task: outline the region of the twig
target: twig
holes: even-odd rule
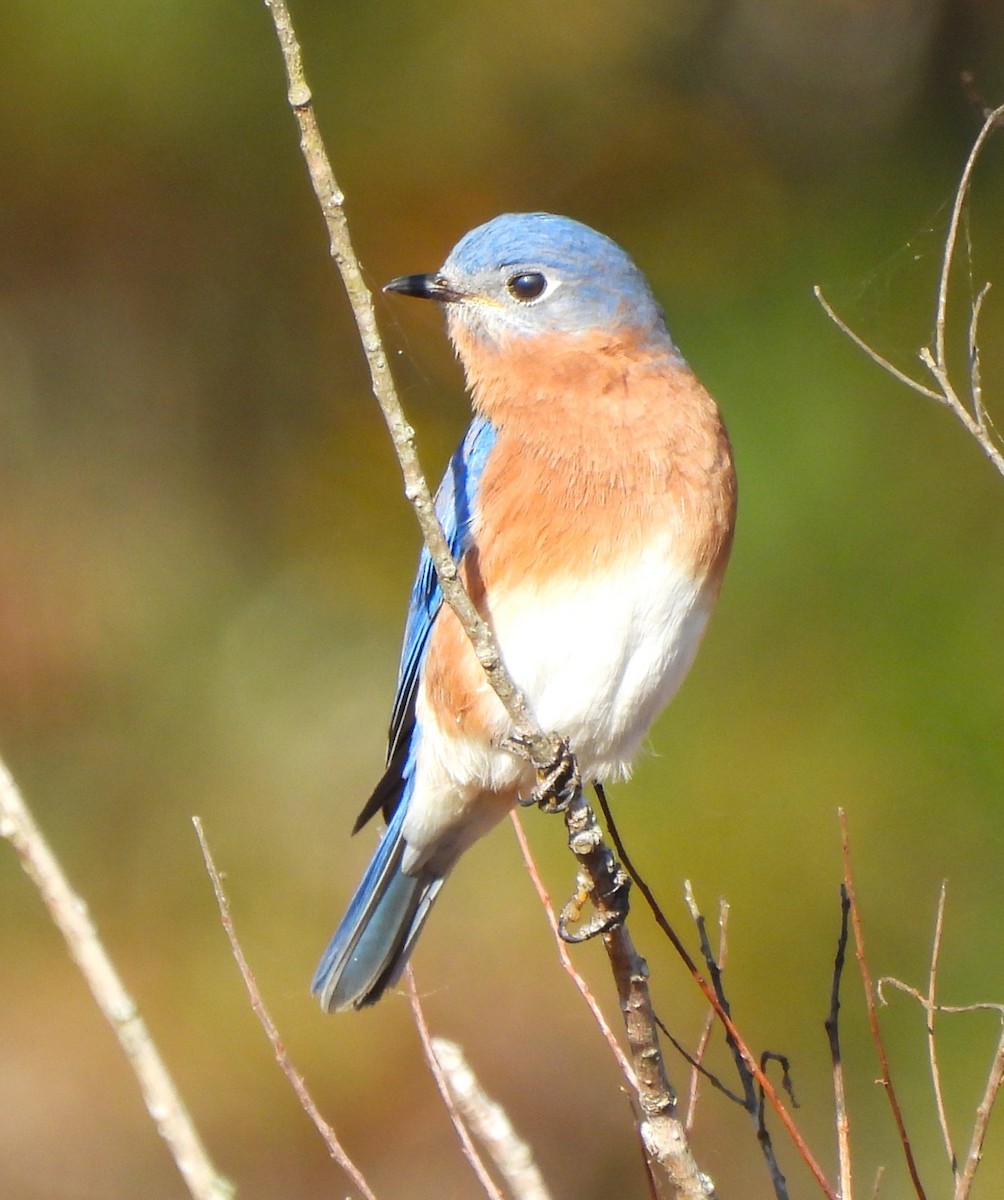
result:
[[[693,1056],[694,1060],[691,1071],[688,1094],[688,1100],[685,1124],[688,1133],[692,1132],[696,1118],[700,1079],[703,1073],[700,1068],[710,1040],[710,1036],[715,1024],[716,1014],[710,1007]],[[729,907],[725,900],[721,899],[719,905],[719,942],[716,960],[719,971],[724,971],[726,965],[728,947],[727,934]],[[689,880],[684,885],[692,899]]]
[[[901,1109],[892,1083],[888,1059],[878,1020],[875,992],[865,951],[862,926],[857,905],[851,866],[848,829],[845,811],[840,807],[838,814],[841,830],[844,867],[844,883],[850,904],[851,920],[855,938],[857,959],[865,993],[866,1003],[872,1035],[881,1070],[881,1081],[887,1096],[898,1133],[912,1184],[918,1200],[926,1200],[926,1194],[920,1180],[911,1145],[906,1129]]]
[[[727,1041],[735,1056],[743,1065],[739,1072],[748,1093],[747,1110],[755,1116],[756,1106],[744,1068],[763,1091],[766,1100],[770,1103],[795,1146],[798,1153],[828,1200],[838,1200],[819,1165],[769,1078],[763,1071],[756,1057],[749,1048],[732,1019],[727,1004],[699,970],[691,955],[666,917],[651,890],[637,872],[619,836],[602,788],[598,784],[596,789],[617,851],[630,875],[642,891],[657,922],[726,1030]]]
[[[849,932],[850,899],[846,885],[842,883],[840,892],[841,900],[841,925],[835,957],[832,981],[830,1010],[825,1024],[831,1055],[840,1182],[840,1200],[852,1200],[852,1163],[849,1139],[849,1124],[839,1032],[840,990]]]
[[[947,363],[945,343],[950,279],[964,206],[968,194],[975,165],[988,138],[1004,117],[1004,104],[985,116],[984,123],[973,145],[965,165],[957,188],[944,249],[942,264],[938,287],[935,321],[934,360],[944,369]]]
[[[984,123],[972,147],[957,186],[944,248],[936,295],[932,344],[919,350],[919,358],[937,385],[936,389],[930,388],[899,369],[870,346],[839,317],[817,285],[813,291],[824,310],[837,327],[875,362],[900,382],[926,398],[932,399],[948,407],[975,440],[1000,475],[1004,476],[1004,455],[994,436],[994,430],[984,407],[979,373],[978,328],[982,306],[990,285],[985,284],[972,302],[968,330],[970,374],[969,389],[972,402],[972,412],[962,400],[952,380],[947,358],[946,338],[950,280],[956,253],[960,226],[976,163],[991,133],[1004,122],[1004,105],[986,114]]]
[[[349,1177],[365,1200],[376,1200],[375,1195],[342,1146],[334,1130],[321,1115],[307,1089],[303,1079],[294,1066],[285,1048],[278,1030],[265,1004],[256,980],[237,937],[230,910],[229,901],[223,887],[221,878],[210,851],[199,816],[192,819],[219,909],[221,922],[250,998],[251,1006],[271,1045],[277,1062],[292,1087],[304,1111],[314,1124],[325,1143],[331,1157]]]
[[[984,1093],[976,1111],[976,1118],[967,1156],[961,1170],[956,1171],[956,1185],[952,1200],[968,1200],[976,1171],[981,1161],[982,1151],[991,1113],[1004,1079],[1004,1003],[979,1003],[961,1006],[942,1005],[933,1002],[933,989],[929,986],[927,995],[895,978],[882,976],[877,983],[877,991],[880,1001],[885,1002],[883,990],[887,984],[910,996],[929,1013],[928,1024],[932,1019],[932,1010],[948,1015],[955,1015],[983,1011],[992,1011],[998,1014],[1002,1029]]]
[[[777,1200],[789,1200],[787,1182],[776,1155],[770,1133],[766,1125],[765,1102],[766,1062],[771,1058],[782,1057],[768,1053],[760,1055],[755,1074],[735,1039],[726,1032],[726,1043],[731,1051],[744,1094],[737,1099],[753,1120],[757,1138]],[[722,1010],[731,1017],[731,1010],[725,993],[722,975],[723,965],[714,955],[708,937],[705,919],[697,903],[690,881],[686,880],[684,884],[685,901],[698,932],[701,949],[714,991]],[[784,1084],[789,1085],[786,1059],[784,1063]]]
[[[432,1051],[441,1068],[451,1096],[463,1119],[490,1155],[515,1200],[550,1200],[550,1193],[534,1160],[531,1149],[517,1134],[503,1108],[485,1093],[466,1059],[460,1046],[443,1038],[433,1037],[431,1045]]]
[[[948,1123],[938,1059],[935,1032],[935,1015],[937,1011],[936,992],[938,967],[943,934],[947,881],[943,879],[939,895],[929,971],[927,993],[924,1003],[930,1068],[938,1118],[953,1177],[958,1177],[958,1162]]]
[[[904,372],[873,348],[840,317],[830,304],[819,285],[815,285],[813,289],[814,295],[829,318],[853,343],[878,365],[899,381],[919,394],[940,403],[946,402],[942,392],[931,389]]]
[[[407,989],[413,1016],[425,1056],[448,1113],[460,1140],[463,1152],[489,1200],[505,1200],[488,1171],[475,1146],[465,1120],[457,1104],[445,1072],[433,1047],[433,1041],[424,1014],[415,981],[413,969],[409,963],[405,969]]]
[[[492,686],[506,710],[513,727],[513,749],[526,755],[539,771],[552,767],[560,756],[560,740],[554,735],[548,736],[533,723],[526,701],[505,668],[490,628],[478,612],[465,589],[434,508],[434,502],[420,465],[414,435],[401,407],[377,325],[372,296],[366,284],[351,239],[344,207],[344,197],[336,182],[315,117],[311,93],[305,79],[301,52],[285,0],[264,0],[272,16],[287,73],[289,103],[299,127],[301,149],[328,232],[330,253],[338,268],[350,302],[371,377],[372,390],[384,416],[404,479],[405,495],[414,510],[446,601],[459,619]]]
[[[130,993],[126,989],[100,939],[83,899],[74,891],[5,765],[0,761],[0,835],[10,842],[66,943],[69,953],[79,968],[99,1008],[112,1029],[140,1087],[144,1102],[160,1136],[165,1142],[194,1200],[228,1200],[234,1193],[233,1185],[219,1174],[206,1151],[182,1099]]]
[[[981,1161],[983,1146],[991,1114],[999,1092],[1004,1081],[1004,1031],[1003,1031],[993,1060],[984,1094],[977,1109],[976,1119],[966,1159],[958,1178],[953,1200],[968,1200],[977,1168]]]
[[[553,909],[550,895],[540,875],[517,810],[513,810],[510,815],[522,856],[529,876],[543,908],[554,938],[560,963],[575,985],[590,1011],[621,1071],[632,1090],[637,1090],[637,1081],[631,1064],[621,1048],[595,997],[588,984],[573,964],[565,942],[560,936],[557,918]]]

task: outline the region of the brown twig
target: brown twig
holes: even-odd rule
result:
[[[478,1152],[465,1121],[458,1108],[444,1070],[433,1048],[433,1041],[428,1027],[415,981],[413,969],[410,964],[404,969],[410,1005],[425,1057],[451,1120],[460,1140],[463,1152],[489,1200],[505,1200],[492,1178]]]
[[[919,1200],[926,1200],[926,1195],[920,1179],[902,1113],[892,1082],[888,1058],[878,1020],[875,992],[865,950],[862,925],[856,899],[851,866],[848,828],[845,812],[841,807],[838,811],[841,830],[844,871],[844,883],[850,904],[851,920],[855,938],[857,959],[864,988],[870,1026],[881,1072],[881,1082],[889,1102],[914,1190]]]
[[[692,1131],[695,1123],[700,1081],[703,1072],[700,1068],[716,1021],[714,1009],[709,1007],[708,1013],[694,1053],[688,1092],[688,1100],[685,1124],[688,1134]],[[719,941],[716,959],[716,964],[719,972],[723,972],[727,964],[728,944],[727,932],[728,928],[729,904],[722,898],[719,903]],[[696,908],[690,881],[686,880],[684,884],[688,905],[693,901],[694,908]]]
[[[968,1200],[977,1168],[980,1163],[990,1117],[1004,1079],[1004,1003],[978,1003],[959,1007],[934,1003],[934,991],[929,981],[927,995],[897,979],[890,977],[881,977],[876,985],[879,998],[884,1003],[883,989],[887,984],[912,997],[927,1011],[929,1029],[933,1019],[933,1011],[949,1015],[986,1011],[996,1012],[1001,1023],[1002,1030],[991,1066],[987,1084],[976,1111],[976,1117],[965,1162],[959,1170],[953,1163],[956,1182],[953,1200]],[[944,886],[939,907],[939,926],[943,906]],[[940,942],[940,928],[936,933],[936,940]],[[952,1153],[950,1140],[948,1153]]]
[[[953,1200],[968,1200],[977,1168],[981,1162],[983,1147],[991,1114],[1004,1079],[1004,1031],[1003,1029],[990,1070],[986,1087],[977,1109],[976,1118],[965,1162],[958,1178]]]
[[[919,358],[938,387],[931,388],[902,371],[871,347],[838,316],[817,285],[814,290],[817,299],[836,326],[876,363],[899,381],[919,394],[945,405],[964,426],[999,473],[1004,477],[1004,456],[983,403],[979,371],[978,328],[982,306],[990,285],[985,284],[971,303],[968,332],[970,371],[969,387],[972,409],[961,399],[952,379],[947,357],[946,342],[950,281],[957,248],[959,232],[975,166],[988,139],[995,129],[1004,123],[1004,104],[985,115],[984,123],[970,151],[955,193],[936,294],[932,343],[919,351]]]
[[[835,957],[832,980],[830,1009],[825,1024],[831,1055],[840,1182],[839,1193],[841,1200],[852,1200],[852,1163],[849,1138],[849,1122],[839,1032],[840,988],[845,961],[849,930],[850,899],[846,884],[842,884],[840,892],[841,902],[841,925]]]
[[[588,984],[575,967],[569,954],[566,942],[561,938],[550,895],[540,875],[517,810],[513,810],[510,816],[527,872],[543,908],[554,938],[560,963],[581,995],[628,1084],[632,1090],[636,1090],[637,1083],[631,1063],[625,1055]]]
[[[693,1157],[683,1125],[676,1114],[676,1097],[668,1079],[658,1039],[657,1024],[649,993],[647,964],[637,951],[622,917],[627,878],[605,843],[591,807],[579,789],[564,811],[571,849],[579,864],[580,900],[588,896],[594,908],[593,927],[602,931],[602,938],[615,980],[637,1084],[638,1102],[643,1118],[639,1129],[649,1157],[658,1162],[683,1200],[713,1200],[716,1194],[712,1180],[701,1171]],[[567,920],[569,906],[561,918]]]
[[[538,770],[553,768],[562,748],[558,737],[541,732],[532,719],[526,701],[505,668],[490,628],[478,612],[464,586],[435,511],[434,502],[419,462],[414,432],[404,415],[379,333],[373,300],[354,251],[344,207],[344,197],[336,182],[317,122],[303,68],[301,51],[285,0],[264,0],[271,13],[287,74],[287,99],[299,126],[300,146],[327,229],[330,250],[346,290],[369,369],[373,394],[381,409],[403,474],[405,495],[414,510],[444,595],[466,632],[489,681],[506,710],[513,727],[513,749],[525,754]]]
[[[0,836],[10,842],[64,939],[99,1008],[114,1033],[137,1080],[147,1109],[194,1200],[228,1200],[234,1193],[233,1185],[219,1174],[206,1151],[184,1103],[130,993],[126,989],[99,936],[82,898],[74,891],[6,767],[0,761]]]
[[[663,912],[654,895],[635,868],[617,831],[602,788],[598,786],[597,791],[616,849],[630,875],[642,891],[657,923],[672,945],[725,1029],[728,1043],[737,1061],[742,1063],[739,1072],[747,1092],[747,1110],[756,1116],[756,1104],[751,1095],[747,1072],[762,1090],[767,1101],[771,1104],[799,1154],[828,1200],[837,1200],[836,1195],[773,1085],[743,1038],[731,1017],[727,1004],[699,970],[694,960]]]
[[[366,1200],[376,1200],[375,1194],[342,1146],[334,1130],[321,1115],[307,1089],[303,1079],[293,1064],[285,1048],[278,1030],[265,1004],[256,980],[237,937],[227,896],[207,842],[200,818],[195,815],[192,819],[217,902],[222,925],[249,996],[252,1008],[268,1038],[278,1065],[293,1088],[302,1108],[318,1130],[332,1159],[340,1166]]]

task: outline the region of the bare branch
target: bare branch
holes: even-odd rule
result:
[[[595,1020],[621,1071],[632,1090],[637,1090],[637,1082],[631,1063],[625,1055],[588,984],[573,964],[565,941],[561,938],[550,895],[541,878],[517,810],[513,810],[510,816],[527,871],[543,908],[554,938],[561,965],[577,988]]]
[[[846,336],[874,362],[903,384],[923,396],[941,403],[946,403],[942,393],[929,388],[902,371],[872,347],[839,316],[826,298],[818,284],[813,287],[814,294],[829,318]]]
[[[140,1087],[147,1110],[167,1146],[193,1200],[228,1200],[234,1193],[233,1185],[219,1174],[206,1151],[182,1099],[130,993],[126,989],[101,940],[83,899],[74,891],[5,765],[0,761],[0,835],[10,842],[65,941],[70,954],[79,968],[99,1008],[112,1029]]]
[[[932,344],[919,350],[919,358],[937,385],[937,389],[930,388],[903,372],[868,344],[839,317],[817,286],[814,293],[827,315],[847,337],[877,364],[899,381],[916,392],[947,406],[975,440],[1000,475],[1004,476],[1004,457],[983,403],[977,337],[981,310],[990,285],[983,286],[971,304],[968,332],[969,348],[969,390],[972,402],[972,411],[963,403],[953,382],[947,359],[946,338],[950,283],[962,219],[976,163],[991,133],[1004,123],[1004,105],[988,113],[968,157],[955,193],[936,294]]]
[[[490,683],[504,705],[512,723],[511,748],[527,756],[544,780],[561,764],[572,762],[572,778],[578,777],[569,750],[556,734],[546,734],[532,722],[525,700],[505,670],[489,626],[482,619],[465,590],[434,510],[434,505],[417,458],[414,436],[401,410],[377,328],[372,298],[364,281],[349,236],[342,193],[337,187],[313,112],[310,92],[304,77],[301,55],[285,0],[265,0],[272,15],[287,72],[289,101],[299,126],[301,147],[327,227],[330,249],[345,283],[370,371],[373,390],[385,418],[405,479],[405,494],[414,507],[445,598],[467,634]],[[630,1043],[639,1049],[634,1058],[641,1106],[647,1117],[641,1130],[649,1152],[674,1179],[674,1172],[685,1174],[683,1194],[693,1198],[711,1196],[714,1191],[695,1166],[680,1125],[671,1115],[672,1103],[647,994],[644,964],[634,951],[627,932],[621,923],[603,935],[622,999]],[[597,915],[577,937],[623,921],[624,913],[608,908],[614,891],[624,886],[594,823],[581,820],[583,813],[592,814],[579,791],[565,813],[572,847],[580,864],[580,895],[592,899]],[[647,1077],[640,1071],[638,1053],[643,1053]],[[687,1192],[688,1180],[698,1181]]]
[[[944,918],[947,888],[947,880],[943,880],[940,889],[929,970],[927,994],[925,1000],[927,1040],[931,1074],[938,1118],[953,1177],[958,1177],[958,1163],[948,1123],[936,1046],[935,1025],[937,976],[944,925]]]
[[[1004,1081],[1004,1031],[1003,1031],[993,1060],[984,1094],[977,1109],[976,1119],[966,1159],[958,1178],[953,1200],[968,1200],[977,1168],[981,1162],[983,1147],[991,1114],[999,1092]]]
[[[991,1066],[986,1087],[978,1107],[966,1160],[959,1170],[948,1132],[940,1092],[940,1076],[932,1048],[932,1068],[938,1100],[939,1115],[956,1182],[953,1200],[968,1200],[980,1161],[991,1114],[1004,1079],[1004,1003],[979,1003],[961,1006],[936,1004],[934,982],[936,975],[943,923],[945,888],[943,883],[939,904],[931,969],[927,995],[893,977],[883,977],[878,982],[878,996],[884,1003],[883,988],[887,984],[910,996],[926,1010],[929,1039],[933,1042],[933,1013],[960,1014],[982,1011],[994,1011],[998,1016],[1002,1030]]]
[[[554,735],[547,736],[534,723],[522,693],[516,688],[503,663],[489,625],[481,617],[465,589],[435,511],[433,499],[419,462],[414,434],[401,407],[377,325],[372,295],[366,285],[350,236],[343,195],[336,182],[314,113],[311,93],[305,79],[301,52],[285,0],[264,0],[272,15],[287,74],[289,103],[299,126],[301,150],[327,227],[330,253],[338,268],[348,296],[370,372],[372,390],[384,416],[403,475],[406,497],[414,509],[446,601],[456,614],[473,647],[489,681],[508,713],[514,729],[513,749],[526,755],[537,769],[546,770],[559,758],[560,740]]]
[[[656,898],[634,866],[619,835],[602,787],[596,784],[596,790],[616,848],[631,877],[642,891],[659,927],[667,937],[725,1029],[728,1043],[736,1059],[740,1074],[750,1098],[749,1075],[762,1090],[767,1101],[771,1104],[799,1154],[828,1200],[837,1200],[835,1195],[819,1165],[769,1078],[741,1035],[732,1018],[727,1005],[717,988],[704,977],[689,952],[663,912]],[[753,1100],[746,1105],[755,1117],[756,1104]],[[714,971],[709,970],[714,982]]]
[[[192,819],[217,902],[223,927],[250,998],[252,1008],[264,1030],[272,1047],[276,1060],[293,1089],[304,1111],[314,1124],[325,1143],[331,1157],[349,1177],[365,1200],[376,1200],[375,1195],[358,1169],[343,1148],[334,1130],[322,1117],[307,1089],[303,1079],[294,1066],[285,1048],[278,1030],[267,1009],[252,971],[237,937],[230,910],[229,902],[205,836],[200,818],[195,815]]]
[[[844,883],[850,904],[851,919],[855,937],[857,959],[865,993],[866,1003],[873,1040],[880,1065],[882,1084],[888,1098],[914,1190],[919,1200],[926,1200],[926,1194],[920,1180],[910,1141],[906,1129],[902,1113],[892,1082],[888,1059],[878,1020],[874,987],[865,951],[862,926],[856,900],[851,865],[848,829],[845,812],[842,808],[837,810],[841,827],[844,868]]]
[[[431,1049],[441,1068],[452,1099],[464,1120],[492,1158],[515,1200],[550,1200],[550,1193],[536,1164],[530,1147],[517,1134],[503,1108],[485,1093],[466,1059],[460,1046],[443,1038],[432,1038]]]
[[[835,958],[832,982],[830,1011],[825,1023],[831,1054],[840,1181],[840,1200],[852,1200],[852,1163],[849,1139],[849,1124],[839,1032],[840,989],[849,931],[850,900],[846,885],[841,885],[841,926]]]
[[[409,963],[405,969],[407,989],[413,1016],[425,1056],[445,1106],[460,1140],[463,1152],[489,1200],[505,1200],[487,1169],[476,1148],[463,1116],[456,1103],[445,1073],[433,1047],[433,1041],[425,1018],[412,967]]]
[[[694,1055],[690,1079],[687,1112],[685,1122],[686,1128],[689,1134],[694,1127],[699,1091],[699,1084],[702,1073],[700,1068],[710,1040],[710,1036],[716,1020],[716,1015],[713,1008],[709,1009]],[[729,906],[724,898],[719,901],[719,942],[716,961],[719,972],[723,972],[726,966],[728,953],[728,928]],[[688,906],[692,906],[692,911],[697,910],[689,880],[685,880],[685,890]]]
[[[963,211],[968,194],[975,165],[988,138],[1004,117],[1004,104],[987,115],[968,157],[957,188],[944,248],[942,267],[939,280],[935,321],[935,343],[934,358],[941,367],[946,367],[946,356],[945,341],[950,279]]]

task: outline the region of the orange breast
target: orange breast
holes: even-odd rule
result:
[[[718,591],[731,545],[736,505],[736,486],[730,446],[717,406],[689,368],[662,352],[599,334],[575,337],[543,336],[511,342],[504,353],[465,343],[463,331],[453,331],[477,409],[489,417],[499,432],[480,485],[474,547],[464,562],[465,580],[478,607],[490,621],[492,595],[509,587],[577,574],[608,575],[615,587],[618,562],[633,561],[657,538],[668,536],[679,568],[704,581],[710,601]],[[454,615],[444,608],[433,632],[424,674],[425,695],[445,730],[488,733],[499,723],[499,707]]]

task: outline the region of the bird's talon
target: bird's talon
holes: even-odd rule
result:
[[[564,812],[581,791],[581,780],[575,758],[565,741],[559,741],[555,759],[543,770],[538,772],[538,782],[527,797],[519,802],[526,808],[536,804],[544,813],[555,814]]]

